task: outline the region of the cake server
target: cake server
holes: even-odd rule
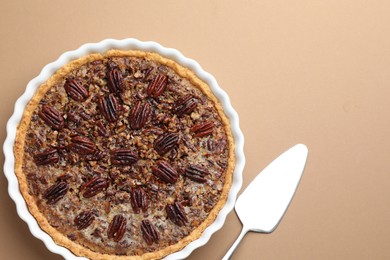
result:
[[[253,231],[263,233],[271,233],[277,226],[289,205],[292,199],[302,175],[308,154],[308,148],[303,144],[297,144],[279,156],[262,171],[255,178],[238,198],[235,205],[235,210],[243,225],[241,233],[235,242],[223,258],[223,260],[228,260],[242,239],[248,231]]]

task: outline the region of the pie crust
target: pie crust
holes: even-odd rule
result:
[[[232,176],[235,164],[234,149],[234,143],[229,122],[218,99],[214,96],[207,84],[201,80],[191,71],[172,60],[155,53],[135,50],[128,51],[118,50],[111,50],[103,54],[97,53],[88,55],[72,61],[58,70],[43,84],[39,88],[28,104],[25,110],[21,121],[18,127],[14,148],[15,160],[15,172],[18,178],[21,192],[27,204],[29,210],[36,220],[41,228],[51,236],[56,243],[67,248],[77,255],[95,259],[158,259],[180,250],[187,245],[201,236],[203,231],[213,222],[225,203],[232,181]],[[68,221],[60,228],[53,223],[54,214],[49,212],[56,212],[61,215],[61,211],[56,211],[56,205],[61,202],[62,196],[59,201],[49,205],[47,191],[46,192],[39,187],[35,189],[33,184],[36,183],[36,186],[44,186],[49,187],[52,183],[49,183],[54,177],[50,175],[47,181],[45,176],[41,179],[31,178],[31,168],[29,167],[34,159],[34,153],[37,154],[37,147],[27,147],[32,145],[31,140],[35,140],[36,136],[29,136],[29,133],[34,132],[36,126],[32,127],[32,122],[39,122],[45,126],[45,121],[37,115],[44,105],[42,101],[51,90],[59,85],[63,86],[66,78],[73,72],[96,61],[108,60],[123,59],[127,58],[150,61],[153,64],[161,66],[162,70],[157,72],[157,74],[164,74],[167,70],[175,74],[186,82],[184,86],[190,85],[205,97],[201,98],[196,95],[198,103],[196,108],[188,112],[184,109],[184,113],[181,117],[186,117],[190,123],[187,130],[183,129],[179,130],[180,136],[179,142],[183,143],[184,134],[180,132],[185,131],[187,136],[193,136],[198,133],[201,138],[209,140],[215,136],[225,136],[226,143],[222,146],[221,159],[221,166],[215,166],[220,172],[219,178],[223,179],[223,183],[214,199],[212,208],[207,210],[207,215],[196,224],[192,215],[190,225],[188,218],[182,226],[192,226],[187,229],[188,234],[185,234],[176,241],[165,244],[161,248],[157,245],[165,239],[170,239],[176,235],[172,234],[160,234],[164,229],[164,225],[156,228],[159,234],[158,242],[152,241],[153,247],[150,247],[144,243],[141,250],[137,248],[126,251],[124,248],[133,248],[132,243],[123,245],[118,252],[114,245],[105,248],[106,244],[95,245],[93,241],[87,239],[85,234],[73,227],[74,223],[74,216],[69,213]],[[184,183],[192,183],[187,186],[192,187],[195,191],[202,190],[199,185],[204,185],[208,187],[205,191],[209,191],[215,188],[218,181],[215,174],[209,172],[205,175],[200,174],[200,180],[206,183],[200,183],[194,180],[198,175],[192,178],[188,178],[187,171],[183,165],[176,165],[175,159],[171,151],[151,158],[146,157],[138,158],[136,164],[140,161],[147,161],[150,163],[155,163],[162,159],[174,165],[178,174],[173,184],[167,182],[166,177],[156,178],[157,175],[149,174],[148,181],[154,182],[159,184],[159,188],[163,187],[174,191],[168,196],[166,191],[162,191],[166,196],[164,197],[165,201],[156,203],[161,203],[170,204],[174,203],[179,195],[176,193],[181,192],[174,184],[180,181],[182,184],[181,188],[187,187]],[[107,237],[107,229],[109,229],[109,223],[113,218],[113,213],[116,207],[124,207],[133,218],[135,216],[134,209],[128,199],[123,201],[117,205],[109,205],[107,215],[94,213],[95,218],[94,222],[100,222],[100,220],[106,218],[107,222],[105,226],[101,228],[100,241],[110,241]],[[199,131],[193,130],[197,122],[201,121],[202,114],[196,113],[210,103],[214,106],[208,109],[218,117],[212,124],[214,127],[212,133]],[[132,230],[140,229],[137,227],[131,227],[132,223],[140,223],[133,219],[128,219],[126,215],[127,221],[125,224],[125,238],[118,241],[131,241],[131,235],[138,236],[138,242],[143,240],[139,238],[143,232],[131,233]],[[66,196],[71,196],[80,201],[88,206],[90,202],[85,202],[85,189],[90,188],[85,180],[84,186],[80,186],[79,191],[66,192]],[[131,113],[131,108],[134,107],[134,103],[127,103],[126,97],[121,94],[117,94],[120,95],[121,107],[129,107],[117,117],[120,119],[124,117],[128,118]],[[103,205],[107,199],[107,193],[111,186],[107,185],[98,195],[94,194],[92,196],[94,201],[91,205],[95,205],[100,201]],[[145,188],[147,192],[149,201],[146,212],[137,214],[153,220],[154,209],[150,209],[155,205],[150,197],[148,188]],[[51,166],[44,165],[42,166],[36,166],[38,171],[42,167],[46,169],[45,174],[52,172],[59,179],[56,171],[63,173],[64,169],[69,170],[68,166],[54,168],[50,168]],[[153,98],[153,92],[141,96],[140,100],[150,100],[151,105],[159,103],[159,97]],[[178,227],[167,215],[166,211],[160,210],[166,213],[165,219],[161,219],[161,221],[169,222],[170,227]],[[177,103],[181,93],[180,90],[178,96],[173,95],[177,99],[171,104],[169,104],[169,109],[175,109],[175,102]],[[108,120],[103,112],[99,108],[94,108],[102,114],[101,121]],[[127,83],[126,88],[135,91],[138,87],[135,85],[130,85]],[[68,96],[68,100],[58,101],[63,103],[77,102]],[[134,175],[127,180],[133,184],[138,177]],[[66,151],[70,154],[75,153],[75,150],[68,151],[71,145],[68,141]],[[191,212],[191,206],[184,205],[186,213]],[[91,162],[84,162],[74,167],[83,167]],[[205,160],[200,159],[197,163],[202,162],[203,170],[205,167]],[[139,91],[146,92],[145,85],[140,87]],[[125,174],[120,170],[124,168],[121,165],[117,167],[122,175]],[[141,185],[149,187],[144,178]],[[130,69],[129,74],[133,75],[138,72]],[[62,116],[71,111],[62,111],[59,109]],[[65,116],[65,124],[70,120],[69,116]],[[110,157],[109,162],[115,159],[109,154],[104,155]],[[95,165],[100,164],[99,159],[95,159]],[[90,100],[96,93],[89,93]],[[129,121],[122,124],[129,128]],[[153,134],[155,142],[156,135],[163,135],[163,133]],[[67,163],[67,160],[62,160],[61,154],[59,161]],[[157,118],[150,119],[152,116],[148,114],[148,120],[154,120]],[[51,127],[52,132],[61,132]],[[43,146],[47,149],[50,145],[45,143]],[[79,159],[83,160],[84,155],[80,155]],[[209,171],[215,171],[211,165]],[[212,158],[220,158],[214,154]],[[171,91],[167,86],[165,91]],[[208,163],[212,164],[216,165],[215,161]],[[180,150],[179,145],[174,149]],[[205,140],[203,149],[206,149]],[[141,165],[136,169],[142,169]],[[144,74],[139,77],[146,77]],[[90,169],[83,169],[88,172]],[[181,86],[180,81],[177,86]],[[46,128],[50,128],[46,123]],[[208,153],[203,150],[203,154]],[[76,170],[76,174],[81,174]],[[95,96],[101,95],[101,92]],[[197,154],[202,151],[196,151]],[[110,245],[115,243],[111,241]],[[146,149],[154,149],[149,147]],[[82,196],[84,191],[84,199]],[[158,108],[154,107],[155,111]],[[188,163],[191,164],[191,159]],[[161,192],[158,189],[157,193]],[[113,135],[117,133],[110,133]]]

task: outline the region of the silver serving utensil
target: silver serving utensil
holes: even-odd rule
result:
[[[282,154],[272,162],[261,172],[255,178],[238,198],[235,205],[235,210],[243,225],[242,231],[235,242],[223,258],[223,260],[228,260],[242,239],[248,231],[252,231],[264,233],[271,233],[277,226],[289,205],[292,199],[304,169],[308,153],[307,147],[303,144],[297,144]]]

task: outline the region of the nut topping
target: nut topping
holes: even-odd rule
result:
[[[198,84],[198,80],[192,72],[188,74],[174,63],[166,62],[157,55],[143,55],[113,51],[101,56],[95,54],[51,82],[47,82],[47,91],[37,96],[36,105],[25,112],[31,122],[20,134],[22,143],[16,150],[20,156],[21,173],[25,178],[26,189],[43,215],[42,220],[47,219],[58,233],[73,241],[75,246],[82,247],[104,256],[112,255],[126,258],[155,256],[168,247],[184,245],[190,235],[202,231],[211,212],[217,212],[222,206],[232,173],[228,166],[233,163],[230,132],[228,123],[215,102],[215,98],[205,84]]]
[[[175,169],[166,161],[158,161],[156,165],[152,169],[152,173],[158,178],[162,181],[173,184],[176,182],[179,176],[179,175]]]
[[[47,201],[47,204],[54,204],[64,197],[67,192],[69,188],[69,187],[68,183],[64,182],[57,182],[48,188],[43,194],[43,199],[44,197]]]
[[[162,156],[163,155],[171,150],[177,146],[179,139],[179,135],[176,133],[165,133],[167,134],[160,135],[154,142],[154,148],[158,154]]]
[[[148,119],[149,115],[151,111],[150,105],[147,103],[143,103],[139,100],[132,109],[131,108],[129,122],[132,129],[137,130],[142,128],[146,123]]]
[[[177,100],[175,105],[174,112],[176,115],[180,117],[186,114],[190,114],[197,106],[198,102],[198,100],[190,94],[188,94],[184,96]]]
[[[194,137],[201,137],[209,135],[213,132],[214,127],[214,123],[212,122],[203,122],[195,125],[191,128],[191,130],[194,134]]]
[[[184,208],[181,203],[177,202],[172,203],[174,204],[170,204],[166,205],[165,209],[168,217],[173,223],[179,226],[183,226],[188,221],[186,216]]]
[[[209,175],[209,171],[205,168],[200,166],[194,165],[189,165],[185,171],[185,176],[192,180],[196,182],[202,183],[206,182],[205,176]]]
[[[56,163],[59,161],[59,156],[57,150],[53,148],[48,148],[34,155],[34,160],[37,166],[38,165],[46,165]]]
[[[119,118],[119,111],[120,107],[118,99],[113,95],[115,94],[110,94],[105,96],[101,96],[98,101],[98,106],[100,111],[106,119],[106,120],[110,122],[114,122],[118,120]]]
[[[159,97],[164,91],[166,87],[167,83],[167,76],[166,76],[162,74],[158,74],[148,86],[147,89],[147,95],[152,97],[155,98]]]
[[[55,130],[59,130],[63,129],[64,125],[64,120],[62,116],[58,110],[53,107],[49,105],[43,105],[41,111],[38,112],[39,117],[45,121],[45,123],[53,129]]]
[[[95,153],[96,149],[95,143],[90,140],[89,138],[80,136],[76,136],[72,138],[72,142],[70,145],[71,150],[81,155],[86,155]]]
[[[118,149],[117,149],[111,152],[111,162],[116,165],[125,165],[129,166],[133,164],[139,160],[138,155],[130,149],[122,148]]]
[[[113,239],[116,242],[118,242],[123,238],[124,234],[125,234],[127,221],[126,218],[121,215],[115,215],[108,228],[107,235],[109,239]]]
[[[95,218],[95,217],[91,211],[82,211],[76,216],[74,220],[74,224],[78,230],[81,230],[86,228],[91,225]]]
[[[69,79],[65,81],[64,88],[68,95],[69,96],[76,101],[84,101],[88,98],[89,94],[87,89],[79,82],[73,79]]]
[[[137,188],[133,188],[131,192],[130,202],[133,209],[136,214],[140,213],[140,210],[145,213],[148,207],[149,202],[147,194],[143,188],[139,187]]]
[[[159,235],[156,230],[154,226],[150,221],[146,219],[147,220],[143,220],[141,224],[141,230],[145,241],[148,245],[152,245],[154,243],[158,243],[159,239]]]
[[[115,68],[111,70],[108,75],[108,86],[110,90],[111,93],[121,93],[124,91],[125,87],[125,86],[122,74],[120,70]]]
[[[93,177],[90,181],[86,183],[82,186],[81,191],[83,191],[83,197],[86,198],[90,198],[96,195],[108,187],[108,183],[106,179],[99,177],[95,176],[97,177]]]

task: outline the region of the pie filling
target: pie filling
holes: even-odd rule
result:
[[[28,192],[39,210],[53,228],[75,243],[97,253],[115,255],[139,255],[160,250],[177,243],[189,235],[205,221],[220,199],[225,183],[229,159],[229,141],[226,124],[212,99],[190,79],[181,76],[171,67],[146,57],[119,55],[102,57],[85,63],[62,76],[52,84],[31,113],[30,122],[25,132],[22,162],[22,172],[26,176]]]

